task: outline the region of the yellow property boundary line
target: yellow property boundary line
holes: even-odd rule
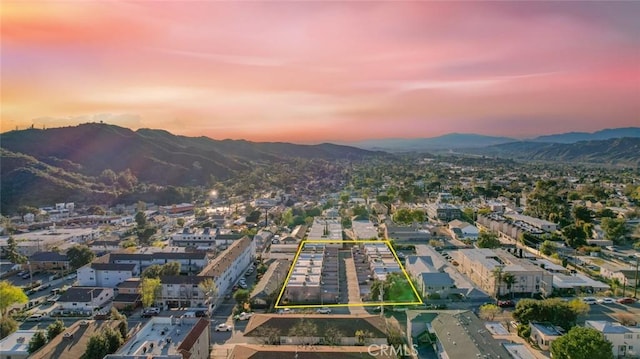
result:
[[[389,305],[393,306],[404,305],[421,305],[423,302],[419,294],[406,270],[400,261],[395,250],[394,249],[389,240],[356,240],[352,241],[346,240],[305,240],[300,242],[295,256],[284,283],[276,301],[274,308],[280,309],[283,308],[310,308],[333,307],[348,307]],[[371,243],[378,244],[385,243],[392,253],[401,270],[408,282],[414,294],[418,301],[410,302],[367,302],[357,303],[335,304],[319,304],[297,305],[279,305],[296,263],[301,252],[304,247],[307,243],[324,244],[358,244]]]

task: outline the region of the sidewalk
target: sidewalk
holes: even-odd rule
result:
[[[351,314],[367,314],[363,306],[350,306],[355,304],[362,303],[356,269],[354,261],[352,257],[348,257],[350,258],[345,258],[347,282],[348,286],[348,296],[349,310]]]

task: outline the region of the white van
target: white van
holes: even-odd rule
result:
[[[189,312],[185,312],[181,317],[182,318],[194,318],[196,317],[196,313],[192,311],[187,311]]]

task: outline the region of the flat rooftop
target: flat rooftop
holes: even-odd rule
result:
[[[183,341],[194,327],[199,318],[153,317],[150,321],[123,346],[117,351],[116,355],[121,356],[163,356],[179,354],[178,348]]]

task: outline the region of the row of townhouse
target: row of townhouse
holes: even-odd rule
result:
[[[107,254],[111,257],[107,260],[111,263],[124,264],[137,264],[141,273],[148,267],[152,265],[162,265],[172,262],[176,262],[180,263],[181,274],[192,274],[200,272],[209,262],[208,252],[204,251],[187,251],[183,248],[173,247],[169,247],[164,249],[150,248],[144,248],[140,251],[132,253],[126,252],[118,252]]]

